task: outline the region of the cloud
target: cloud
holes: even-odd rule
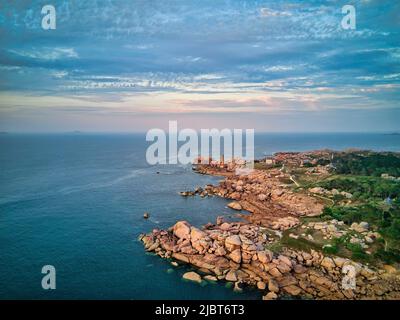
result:
[[[50,60],[71,59],[75,59],[79,57],[74,48],[64,48],[60,47],[50,48],[47,47],[43,48],[33,48],[29,50],[15,49],[11,49],[7,51],[18,56],[32,59],[43,60]]]
[[[264,8],[260,8],[260,13],[262,17],[281,17],[285,17],[293,15],[290,12],[286,11],[281,11],[273,10],[266,8],[262,7]]]
[[[293,1],[289,3],[276,1],[220,1],[206,0],[183,5],[181,1],[125,1],[117,2],[88,0],[84,1],[59,1],[56,6],[57,14],[57,29],[50,32],[41,29],[40,3],[8,2],[4,4],[0,13],[0,34],[2,45],[0,52],[0,93],[7,96],[7,103],[16,107],[45,104],[74,112],[89,107],[104,113],[104,109],[148,113],[198,112],[219,114],[230,112],[270,112],[286,114],[290,112],[324,112],[328,110],[360,109],[367,110],[399,108],[400,54],[397,13],[400,5],[393,1],[357,1],[357,30],[343,30],[340,25],[342,4],[336,1]],[[77,109],[67,109],[69,102]]]
[[[294,67],[292,66],[274,65],[276,66],[265,67],[264,70],[266,72],[274,72],[289,71],[294,69]]]

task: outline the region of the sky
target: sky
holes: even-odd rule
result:
[[[380,0],[338,1],[292,1],[190,0],[136,1],[130,0],[10,1],[0,0],[0,131],[15,132],[61,132],[78,130],[85,132],[141,132],[153,128],[167,128],[169,120],[178,120],[178,128],[253,128],[258,132],[380,132],[400,131],[400,2]],[[42,29],[42,6],[52,4],[56,10],[56,30]],[[356,8],[356,28],[352,30],[342,28],[342,7],[349,4]]]

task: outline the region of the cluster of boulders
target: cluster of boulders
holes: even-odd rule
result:
[[[351,224],[350,229],[360,233],[365,233],[369,231],[369,224],[366,222],[361,222],[359,223],[355,222]]]
[[[382,173],[381,176],[381,178],[394,181],[400,181],[400,177],[398,177],[392,176],[387,173]]]
[[[369,267],[345,258],[324,256],[323,254],[313,250],[310,253],[288,250],[286,254],[297,261],[298,264],[309,267],[308,272],[296,276],[299,281],[299,287],[305,291],[310,296],[327,299],[381,299],[385,298],[390,299],[400,299],[400,281],[399,277],[384,270],[373,270]],[[354,288],[351,283],[354,278]]]
[[[155,230],[151,233],[140,237],[147,251],[152,251],[164,258],[171,258],[176,261],[189,264],[199,270],[185,273],[184,278],[195,282],[223,280],[234,283],[234,289],[239,292],[245,286],[255,286],[263,291],[264,299],[275,299],[281,295],[325,299],[348,299],[379,296],[385,298],[390,298],[400,290],[400,286],[396,278],[384,279],[380,273],[347,259],[326,257],[314,250],[310,253],[287,250],[280,253],[274,253],[267,248],[271,241],[264,228],[256,225],[239,222],[228,223],[219,218],[216,224],[208,224],[201,230],[184,221],[180,221],[168,230]],[[357,272],[357,281],[358,287],[354,290],[342,288],[341,283],[343,265],[352,264]],[[376,292],[378,286],[380,291]]]
[[[213,185],[206,185],[204,188],[200,187],[196,187],[195,190],[191,191],[184,191],[180,192],[180,195],[184,197],[194,196],[198,195],[201,197],[213,196],[215,188]]]
[[[328,162],[329,164],[333,151],[329,150],[314,150],[316,151],[296,152],[278,152],[274,154],[273,159],[276,163],[283,163],[287,165],[297,166],[302,166],[306,164],[318,165],[320,161]]]
[[[255,199],[261,202],[268,201],[280,200],[283,195],[289,192],[285,186],[276,185],[280,183],[273,179],[273,174],[255,170],[250,174],[241,176],[235,175],[226,178],[218,184],[220,185],[214,189],[213,192],[220,196],[238,201],[250,196],[255,197]]]
[[[324,165],[326,166],[318,165],[314,167],[307,168],[305,172],[306,175],[312,175],[310,174],[317,175],[326,175],[330,173],[332,168],[330,165]]]
[[[377,232],[371,231],[368,223],[366,222],[361,222],[359,223],[353,222],[350,227],[349,230],[356,232],[357,233],[353,233],[349,241],[354,244],[359,244],[363,249],[368,249],[370,245],[374,243],[376,239],[382,238],[381,237],[381,235]],[[367,253],[371,253],[367,250],[366,252]]]
[[[310,222],[304,224],[300,227],[305,230],[312,230],[315,232],[321,232],[323,240],[329,240],[342,237],[343,236],[349,235],[349,242],[353,244],[358,244],[364,249],[368,249],[370,244],[374,243],[377,239],[381,237],[379,233],[371,230],[367,222],[354,223],[349,227],[345,225],[343,221],[339,221],[335,219],[327,221]],[[314,238],[310,233],[303,233],[300,235],[313,242]],[[300,236],[292,233],[289,236],[296,239]],[[368,250],[366,253],[370,253]]]
[[[290,182],[290,176],[278,170],[272,170],[266,171],[258,170],[254,170],[250,173],[245,175],[229,175],[216,186],[208,185],[203,188],[198,187],[193,191],[187,191],[181,192],[181,196],[188,196],[199,195],[203,197],[208,196],[218,196],[233,200],[227,207],[237,210],[246,210],[252,214],[249,216],[245,217],[249,222],[275,229],[285,230],[298,224],[299,220],[296,217],[318,215],[322,212],[323,206],[320,200],[303,193],[293,192],[288,185],[283,184],[281,180],[285,179]]]
[[[352,194],[318,187],[309,189],[309,193],[292,190],[288,184],[295,182],[292,177],[283,170],[273,169],[267,171],[255,170],[241,176],[214,166],[200,165],[195,168],[199,173],[221,175],[225,177],[218,185],[207,185],[203,188],[198,187],[193,191],[180,192],[182,196],[218,196],[233,200],[226,206],[238,211],[245,210],[251,214],[241,215],[248,222],[225,222],[220,216],[215,224],[209,223],[200,229],[192,226],[187,221],[180,221],[167,230],[154,229],[151,233],[139,236],[147,251],[154,252],[162,258],[171,259],[171,265],[187,264],[197,270],[185,272],[183,276],[185,280],[201,283],[205,281],[225,281],[233,285],[235,291],[241,291],[244,286],[254,286],[263,292],[263,299],[269,300],[287,296],[315,299],[400,299],[400,280],[396,269],[387,265],[380,271],[341,257],[332,257],[313,250],[307,252],[284,248],[273,252],[267,248],[281,248],[282,244],[277,243],[272,234],[282,237],[284,231],[300,225],[300,217],[320,215],[325,204],[316,195],[332,196],[339,195],[351,200]],[[349,242],[360,244],[364,249],[380,235],[371,230],[366,222],[353,223],[350,228],[341,221],[334,220],[311,222],[302,225],[303,233],[297,233],[298,229],[290,230],[289,237],[297,239],[301,236],[314,241],[312,234],[328,240],[350,235]]]
[[[290,229],[296,226],[300,223],[300,220],[298,218],[290,216],[287,217],[279,218],[273,222],[272,221],[271,228],[271,229],[278,230],[285,230]]]
[[[280,218],[276,217],[276,219],[274,219],[269,223],[269,227],[274,230],[286,230],[294,227],[300,224],[300,220],[297,218],[293,216],[287,216]],[[228,203],[227,207],[238,211],[243,210],[242,204],[240,202],[234,201],[229,203]]]
[[[254,225],[246,224],[242,222],[227,223],[219,216],[216,225],[209,224],[202,230],[190,225],[185,221],[178,221],[169,231],[155,229],[151,234],[143,235],[141,239],[144,243],[147,251],[156,251],[160,256],[168,258],[177,253],[181,253],[189,255],[199,255],[212,254],[218,257],[227,256],[233,261],[237,263],[243,262],[248,263],[250,262],[257,250],[261,250],[269,241],[267,234],[263,232],[264,228]]]
[[[345,226],[343,221],[339,221],[335,219],[328,221],[310,222],[307,224],[302,225],[303,230],[304,229],[313,229],[322,233],[323,237],[323,239],[327,240],[330,239],[339,238],[347,233]]]
[[[354,196],[351,193],[343,191],[340,191],[336,189],[328,190],[324,188],[320,187],[316,187],[308,189],[309,192],[316,194],[324,195],[329,196],[335,196],[340,195],[348,199],[350,199]]]

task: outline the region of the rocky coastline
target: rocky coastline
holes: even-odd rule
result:
[[[228,223],[219,218],[216,224],[208,224],[201,230],[184,221],[180,221],[168,230],[154,230],[150,233],[140,237],[147,251],[152,251],[163,258],[191,265],[199,270],[184,273],[184,278],[195,282],[208,281],[223,281],[234,282],[234,291],[240,291],[247,286],[254,286],[263,291],[263,299],[269,300],[287,296],[309,299],[400,299],[400,282],[397,274],[397,270],[390,268],[379,270],[374,270],[369,267],[353,261],[339,257],[330,257],[313,250],[309,253],[303,251],[285,250],[279,254],[265,248],[266,244],[270,243],[268,236],[263,232],[264,228],[253,224],[238,222]],[[356,289],[344,289],[342,285],[343,277],[342,269],[347,265],[353,266],[356,273]]]
[[[199,196],[204,197],[217,196],[232,200],[228,206],[237,211],[242,221],[226,222],[222,217],[218,217],[216,223],[208,223],[200,229],[191,225],[186,221],[179,221],[167,230],[156,229],[139,237],[147,251],[155,253],[162,258],[171,260],[173,265],[187,264],[196,269],[183,274],[184,279],[200,283],[204,281],[224,281],[232,283],[235,291],[239,292],[249,286],[259,288],[265,301],[289,297],[303,299],[400,299],[400,277],[397,269],[390,265],[372,265],[360,263],[344,257],[327,254],[318,250],[304,250],[281,246],[274,248],[274,244],[279,243],[283,232],[287,233],[296,228],[317,231],[326,239],[331,239],[347,233],[352,234],[352,239],[363,242],[366,247],[380,235],[371,231],[366,223],[354,224],[350,227],[343,226],[343,221],[317,222],[302,223],[302,217],[319,217],[327,200],[317,196],[315,190],[300,192],[294,192],[291,186],[296,182],[291,174],[277,168],[266,170],[255,170],[247,175],[237,175],[220,167],[201,165],[195,169],[202,174],[222,175],[224,179],[217,185],[209,185],[197,188],[193,191],[182,191],[181,196]],[[295,240],[300,236],[290,232],[288,236]],[[239,213],[244,209],[248,214]]]

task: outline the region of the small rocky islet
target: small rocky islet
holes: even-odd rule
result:
[[[336,253],[333,249],[339,239],[346,244],[362,249],[365,254],[372,256],[383,237],[374,226],[365,221],[349,223],[336,219],[327,219],[320,216],[331,201],[338,205],[348,204],[355,200],[349,192],[328,190],[316,187],[307,188],[309,179],[319,181],[332,175],[328,164],[312,166],[303,166],[305,156],[320,161],[321,157],[332,158],[331,151],[316,151],[309,153],[289,153],[286,159],[283,153],[276,154],[274,158],[265,160],[247,175],[235,175],[235,167],[219,163],[197,165],[196,171],[203,174],[221,175],[225,178],[217,185],[208,185],[203,188],[199,187],[192,191],[182,191],[181,196],[218,196],[233,200],[227,206],[237,211],[241,221],[226,222],[223,217],[218,217],[216,223],[209,223],[200,228],[191,225],[186,221],[179,221],[167,230],[154,229],[151,233],[140,235],[139,240],[143,242],[145,249],[171,261],[174,265],[187,264],[196,270],[184,273],[183,279],[199,283],[203,281],[225,281],[232,284],[234,290],[239,292],[246,287],[255,287],[261,291],[264,301],[289,297],[303,299],[400,299],[400,277],[396,264],[386,264],[380,261],[360,261],[346,256],[346,249]],[[345,277],[348,270],[354,270],[354,284],[350,287],[344,282],[353,280]],[[248,214],[238,213],[245,209]]]

